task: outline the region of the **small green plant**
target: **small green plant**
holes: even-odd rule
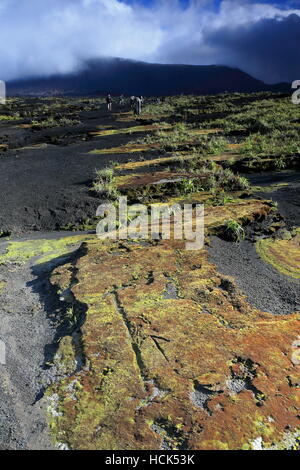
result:
[[[223,196],[219,204],[219,205],[223,205],[222,206],[227,204],[232,203],[234,202],[234,198],[233,198],[228,195],[224,195],[226,196]]]
[[[286,167],[286,163],[284,159],[285,158],[279,157],[274,160],[274,165],[276,169],[281,170],[285,169]]]
[[[93,191],[103,196],[106,196],[111,199],[115,199],[119,196],[119,192],[116,185],[116,180],[114,176],[114,172],[113,168],[104,168],[96,171],[96,178],[92,186],[92,191]]]
[[[210,141],[208,141],[207,145],[207,149],[208,153],[210,153],[216,155],[220,154],[226,150],[228,146],[228,141],[223,137],[212,137]]]
[[[184,179],[180,182],[179,189],[180,193],[182,193],[186,195],[197,191],[197,189],[198,189],[193,180],[189,179]]]
[[[240,223],[234,220],[229,220],[226,225],[226,233],[229,238],[237,243],[241,242],[245,237],[245,233],[244,229]]]

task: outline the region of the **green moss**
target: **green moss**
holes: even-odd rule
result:
[[[48,240],[42,239],[22,241],[9,241],[7,245],[6,253],[0,255],[0,264],[11,263],[24,264],[36,257],[38,257],[34,264],[40,264],[48,262],[73,250],[75,246],[86,240],[91,239],[91,235],[77,235],[79,236],[65,237],[54,240]]]

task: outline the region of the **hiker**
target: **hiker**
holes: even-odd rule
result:
[[[112,109],[112,98],[110,94],[108,94],[106,99],[108,111],[111,111]]]
[[[134,110],[135,96],[131,96],[130,99],[130,109],[133,110]]]
[[[124,95],[122,94],[119,99],[119,106],[123,107],[125,102],[124,99]]]
[[[134,105],[134,109],[135,115],[140,115],[142,110],[142,99],[140,97],[136,97],[135,100]]]

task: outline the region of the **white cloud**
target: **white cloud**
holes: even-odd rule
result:
[[[146,8],[139,1],[132,5],[116,0],[0,0],[0,38],[1,44],[0,67],[1,78],[6,80],[23,76],[68,72],[76,70],[84,60],[105,56],[120,57],[146,61],[191,63],[198,64],[220,63],[221,58],[217,46],[206,41],[207,37],[223,28],[233,29],[254,24],[262,19],[279,17],[283,18],[293,13],[300,15],[300,10],[282,10],[278,7],[257,2],[256,4],[241,0],[223,0],[220,11],[214,12],[206,8],[210,0],[192,0],[189,7],[183,10],[178,0],[157,0],[152,7]]]

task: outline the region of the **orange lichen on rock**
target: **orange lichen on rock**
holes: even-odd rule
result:
[[[79,309],[85,320],[81,327],[83,363],[81,370],[50,388],[49,395],[57,397],[57,408],[52,417],[51,427],[57,440],[74,449],[250,449],[257,438],[261,439],[265,448],[281,442],[288,428],[292,433],[299,429],[300,398],[299,393],[299,366],[292,361],[293,345],[300,332],[300,316],[296,314],[281,317],[262,312],[251,307],[231,279],[220,275],[209,261],[206,250],[186,251],[181,241],[165,241],[144,243],[126,242],[102,242],[96,239],[81,246],[82,254],[74,266],[76,273],[76,284],[71,288],[76,299],[75,310]],[[61,266],[52,276],[52,282],[60,287],[60,277],[64,288],[68,275]]]

